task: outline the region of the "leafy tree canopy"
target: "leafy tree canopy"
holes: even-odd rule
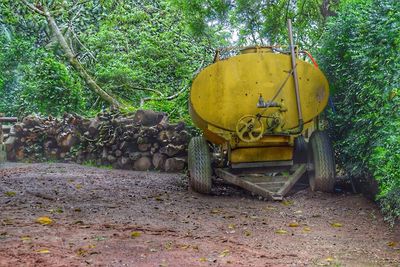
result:
[[[166,1],[93,1],[41,1],[34,3],[38,9],[46,7],[52,15],[76,58],[106,91],[129,106],[137,109],[142,101],[148,107],[159,108],[159,103],[164,100],[151,101],[152,98],[162,99],[175,94],[182,88],[187,88],[196,70],[203,64],[207,64],[212,57],[210,50],[212,43],[204,38],[199,38],[194,42],[179,11],[170,7],[170,3]],[[3,1],[1,5],[0,18],[1,27],[0,40],[2,47],[0,54],[1,77],[0,90],[4,96],[0,101],[1,110],[14,114],[24,114],[32,112],[57,115],[65,111],[89,112],[104,107],[104,102],[96,95],[87,89],[87,85],[75,72],[68,63],[62,49],[45,19],[31,11],[22,1]],[[182,116],[186,109],[180,104],[176,117]],[[9,106],[8,98],[16,99]],[[179,94],[172,102],[182,98]]]
[[[235,41],[239,45],[259,44],[268,45],[281,45],[287,43],[287,19],[292,19],[294,28],[295,38],[298,44],[308,47],[312,47],[316,45],[323,31],[327,17],[334,15],[339,1],[319,0],[315,1],[301,0],[263,0],[259,1],[245,0],[214,0],[206,1],[198,0],[194,1],[176,0],[171,0],[175,6],[177,6],[183,10],[185,17],[193,32],[198,35],[208,35],[214,33],[228,33],[224,37],[231,41]]]

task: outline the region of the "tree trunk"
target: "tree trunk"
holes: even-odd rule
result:
[[[49,26],[55,35],[57,39],[69,62],[72,66],[79,74],[82,79],[84,79],[90,89],[100,96],[103,100],[114,106],[120,109],[121,105],[117,100],[112,97],[97,84],[75,57],[71,49],[67,43],[59,28],[54,19],[48,11],[49,10],[45,10],[45,16]]]
[[[30,9],[40,15],[44,16],[51,30],[56,38],[69,62],[73,68],[77,71],[80,76],[86,83],[88,87],[98,95],[105,101],[111,105],[117,108],[121,108],[121,104],[100,87],[94,80],[86,71],[85,69],[76,58],[72,50],[65,39],[58,26],[55,20],[44,5],[43,10],[38,8],[32,4],[25,0],[21,1]]]

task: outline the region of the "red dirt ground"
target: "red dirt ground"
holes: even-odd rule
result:
[[[283,202],[264,201],[242,190],[217,180],[212,195],[204,196],[187,190],[187,177],[182,174],[173,174],[100,169],[71,164],[0,164],[0,266],[203,266],[400,266],[400,227],[391,228],[384,221],[375,204],[361,196],[347,193],[337,194],[312,193],[308,190],[298,191]],[[36,223],[37,217],[46,216],[54,221],[49,226]]]

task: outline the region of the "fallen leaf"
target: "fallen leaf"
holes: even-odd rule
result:
[[[230,229],[235,229],[236,225],[235,227],[235,224],[229,224],[228,227]]]
[[[24,241],[31,241],[31,237],[29,236],[21,236],[21,240]]]
[[[5,218],[7,219],[2,220],[2,224],[5,226],[9,225],[13,225],[14,223],[12,219]]]
[[[97,236],[93,239],[96,241],[103,241],[107,239],[106,237],[101,236]]]
[[[200,259],[199,257],[199,262],[207,262],[207,259],[205,257],[201,257]]]
[[[180,246],[180,248],[185,250],[189,248],[191,246],[189,245],[185,245],[187,244]]]
[[[304,227],[303,230],[305,232],[310,232],[311,230],[311,228],[309,227]]]
[[[290,222],[288,226],[291,227],[299,227],[299,224],[296,222],[291,222],[291,224]]]
[[[12,197],[16,195],[16,192],[10,191],[6,192],[4,194],[9,197]]]
[[[292,200],[286,200],[282,201],[282,204],[286,206],[290,206],[294,204],[294,201]]]
[[[130,233],[131,237],[136,238],[136,237],[140,237],[142,233],[138,231],[134,231]]]
[[[221,213],[221,210],[217,209],[212,209],[210,213],[213,214],[217,214]]]
[[[223,250],[219,255],[219,257],[225,257],[229,255],[230,251],[227,249]]]
[[[76,184],[75,187],[77,189],[81,189],[82,188],[82,184]]]
[[[334,260],[335,259],[331,257],[327,257],[326,259],[325,257],[325,261],[329,262],[333,262]]]
[[[74,211],[77,212],[81,212],[81,209],[79,208],[75,208]]]
[[[47,210],[51,213],[59,213],[59,214],[63,213],[63,210],[60,208],[55,208],[57,209],[53,209]]]
[[[172,241],[168,241],[170,242],[167,242],[164,246],[166,250],[171,250],[172,248]]]
[[[161,263],[158,265],[161,267],[167,267],[168,265],[168,263],[164,258]]]
[[[157,196],[156,195],[155,200],[161,202],[165,200],[161,197],[161,196]]]
[[[76,254],[79,256],[86,256],[88,252],[87,250],[83,248],[80,248],[76,250]]]
[[[49,225],[53,223],[53,220],[50,218],[46,216],[41,217],[37,218],[36,222],[43,225]]]
[[[277,234],[287,234],[288,232],[287,231],[282,229],[279,229],[274,232]]]
[[[339,228],[343,226],[341,223],[335,222],[330,224],[332,225],[330,226],[337,228]]]
[[[1,232],[0,235],[0,241],[2,239],[6,239],[8,234],[7,232]]]
[[[47,249],[39,249],[41,250],[37,250],[36,252],[42,254],[47,254],[51,252]]]
[[[244,233],[244,235],[248,237],[249,236],[251,236],[251,231],[247,230],[245,230]]]
[[[393,247],[397,246],[397,242],[391,241],[386,244],[388,245],[386,246]]]

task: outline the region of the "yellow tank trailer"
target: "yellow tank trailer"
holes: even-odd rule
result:
[[[314,65],[300,59],[299,54],[309,54],[305,51],[296,51],[292,38],[291,25],[288,21],[290,42],[289,51],[283,51],[273,47],[248,47],[240,50],[240,54],[220,60],[220,51],[217,51],[214,63],[202,70],[193,82],[190,94],[190,113],[194,123],[202,130],[203,136],[193,138],[189,145],[189,163],[190,185],[193,190],[202,193],[209,193],[211,189],[212,168],[218,176],[232,183],[265,197],[280,200],[304,174],[308,174],[311,190],[333,191],[335,179],[335,165],[333,151],[327,134],[323,131],[318,130],[318,117],[327,105],[329,94],[329,85],[323,73]]]

